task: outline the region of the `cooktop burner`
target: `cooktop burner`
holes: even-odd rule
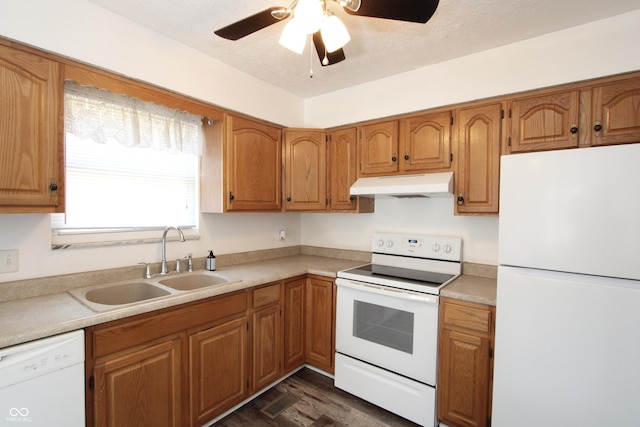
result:
[[[439,294],[441,288],[456,278],[461,274],[461,239],[449,237],[384,233],[374,233],[372,241],[372,262],[366,265],[338,272],[338,277],[367,284],[384,286],[424,293]]]

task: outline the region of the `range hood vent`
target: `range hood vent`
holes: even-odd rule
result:
[[[419,198],[442,197],[451,197],[453,194],[453,172],[420,174],[393,176],[371,177],[360,178],[350,187],[350,194],[352,195],[375,198]]]

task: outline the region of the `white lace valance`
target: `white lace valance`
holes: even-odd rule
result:
[[[152,147],[157,150],[166,150],[177,151],[189,154],[200,155],[202,151],[202,120],[200,116],[122,95],[114,94],[108,91],[80,85],[70,81],[65,81],[65,131],[73,134],[80,139],[90,139],[98,143],[104,143],[111,138],[128,147]]]

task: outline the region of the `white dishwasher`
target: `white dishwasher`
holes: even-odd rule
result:
[[[23,426],[75,427],[85,426],[84,370],[84,331],[80,330],[11,347],[0,349],[0,426]]]

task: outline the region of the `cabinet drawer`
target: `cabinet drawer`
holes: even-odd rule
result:
[[[276,283],[268,285],[253,290],[252,295],[252,307],[257,308],[271,304],[279,302],[280,298],[280,283]]]
[[[476,306],[454,304],[456,303],[445,302],[443,309],[443,320],[444,326],[453,326],[485,333],[489,335],[491,328],[491,323],[492,319],[491,312],[489,309]]]

